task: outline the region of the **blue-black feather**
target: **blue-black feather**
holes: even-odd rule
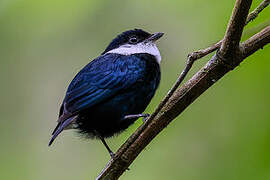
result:
[[[75,77],[72,81],[69,86],[61,108],[58,128],[56,128],[53,138],[55,138],[65,127],[70,125],[66,121],[72,117],[76,117],[76,121],[70,121],[70,123],[75,123],[80,132],[90,137],[102,136],[103,137],[109,137],[125,129],[137,119],[131,119],[125,120],[124,116],[132,114],[139,114],[143,112],[151,100],[160,82],[160,68],[154,56],[147,54],[122,55],[109,53],[100,56],[85,66]]]
[[[68,88],[64,101],[66,104],[66,108],[70,113],[74,113],[89,108],[94,105],[99,103],[115,95],[119,91],[130,87],[137,81],[144,76],[145,67],[145,63],[135,56],[133,57],[129,57],[117,54],[107,54],[97,58],[82,69],[74,79]],[[133,65],[136,64],[136,66]]]

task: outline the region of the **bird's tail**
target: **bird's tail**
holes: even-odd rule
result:
[[[50,146],[58,135],[72,123],[76,118],[76,116],[74,117],[75,116],[71,117],[62,122],[59,122],[54,130],[52,134],[52,137],[49,142],[48,146]]]

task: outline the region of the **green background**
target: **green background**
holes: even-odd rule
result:
[[[51,147],[47,146],[51,132],[56,125],[58,110],[69,82],[82,67],[102,52],[113,37],[125,30],[139,28],[152,32],[163,31],[166,35],[158,42],[163,59],[161,64],[162,74],[161,84],[155,97],[146,111],[151,113],[172,85],[183,68],[188,53],[208,46],[223,37],[235,1],[200,0],[164,1],[159,0],[145,1],[74,0],[70,1],[62,0],[0,0],[0,7],[0,99],[0,143],[0,179],[17,180],[94,179],[110,158],[99,140],[83,140],[72,130],[63,132]],[[200,180],[255,179],[264,180],[270,178],[270,85],[269,81],[270,67],[270,46],[269,45],[247,59],[238,67],[223,78],[201,96],[182,114],[165,129],[138,157],[121,179],[135,180],[139,179],[168,180],[173,179]],[[261,29],[261,23],[269,23],[270,15],[270,7],[260,14],[258,18],[245,28],[243,39],[246,39]],[[142,122],[141,119],[119,136],[109,139],[108,142],[114,152]],[[189,77],[193,74],[209,60],[210,56],[196,62]],[[252,10],[261,2],[257,0],[253,2]]]

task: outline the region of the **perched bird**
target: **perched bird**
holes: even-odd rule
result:
[[[142,114],[153,97],[160,81],[160,68],[161,56],[155,42],[164,35],[160,32],[151,34],[140,29],[134,29],[122,33],[112,40],[112,41],[101,55],[88,64],[77,74],[68,87],[66,94],[60,109],[58,123],[52,134],[52,137],[49,143],[49,147],[56,137],[65,129],[77,129],[82,134],[90,138],[99,138],[105,146],[113,158],[113,153],[105,142],[104,138],[110,137],[124,130],[140,117],[147,117],[147,114]]]

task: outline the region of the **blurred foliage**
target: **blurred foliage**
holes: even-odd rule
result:
[[[98,56],[115,35],[128,29],[141,28],[151,32],[162,31],[166,33],[159,44],[163,60],[161,65],[162,71],[162,81],[159,89],[147,111],[151,113],[176,79],[185,63],[185,58],[188,53],[207,46],[222,38],[235,0],[221,1],[212,0],[204,1],[193,0],[171,1],[140,1],[73,0],[69,1],[59,0],[38,1],[34,0],[0,0],[0,70],[1,74],[0,131],[1,146],[0,151],[0,179],[25,179],[30,180],[65,179],[94,179],[110,158],[100,141],[92,140],[82,140],[72,131],[66,131],[58,138],[52,148],[47,146],[51,131],[55,126],[59,107],[68,84],[77,72],[92,59]],[[160,134],[144,151],[121,179],[183,179],[187,180],[232,179],[255,179],[262,180],[270,178],[270,93],[269,75],[270,71],[270,45],[258,51],[206,92]],[[270,19],[270,7],[261,13],[258,18],[246,27],[243,39],[246,39],[255,33],[254,29]],[[138,121],[124,133],[107,141],[115,151],[142,122]],[[189,77],[210,59],[206,57],[196,63]],[[257,0],[253,2],[252,10],[261,2]]]

